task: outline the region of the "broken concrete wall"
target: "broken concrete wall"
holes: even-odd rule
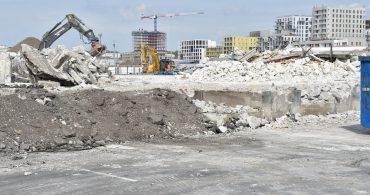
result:
[[[8,53],[4,52],[0,52],[0,84],[4,84],[11,83],[11,63],[10,58]]]
[[[29,71],[30,75],[30,76],[43,79],[45,80],[58,81],[64,84],[65,85],[73,85],[73,79],[67,74],[51,66],[45,56],[42,56],[38,50],[27,45],[23,44],[22,45],[22,54],[26,61],[26,65]]]
[[[301,94],[301,90],[295,88],[291,88],[283,90],[269,90],[257,92],[250,92],[252,91],[244,92],[222,91],[195,91],[194,95],[194,99],[214,103],[217,105],[224,105],[230,107],[247,106],[251,107],[253,111],[248,113],[249,115],[272,120],[284,116],[288,113],[293,114],[299,113],[302,115],[325,115],[328,113],[338,113],[353,110],[359,110],[359,90],[357,86],[351,90],[351,93],[340,97],[336,97],[333,101],[319,101],[316,103],[312,103],[305,101],[301,101],[306,97]]]
[[[301,101],[301,95],[299,90],[293,89],[288,91],[285,93],[278,93],[275,91],[253,92],[243,92],[221,91],[195,91],[194,95],[194,99],[213,102],[217,104],[224,104],[228,106],[234,107],[239,105],[243,105],[249,106],[254,108],[258,108],[258,111],[250,114],[261,118],[272,119],[285,115],[287,113],[294,113],[298,112]]]

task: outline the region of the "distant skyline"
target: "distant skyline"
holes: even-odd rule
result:
[[[367,19],[370,19],[370,0],[314,0],[308,1],[286,0],[227,0],[158,0],[154,1],[144,0],[129,1],[125,0],[77,0],[73,1],[67,0],[52,1],[48,0],[2,0],[0,10],[1,21],[0,40],[0,45],[12,46],[27,37],[32,36],[40,39],[45,32],[49,30],[58,22],[64,18],[66,14],[73,13],[83,20],[97,35],[101,33],[103,43],[112,51],[114,41],[118,51],[132,51],[131,32],[142,28],[149,31],[153,30],[153,20],[140,20],[141,14],[150,15],[158,13],[167,13],[201,11],[205,12],[205,15],[183,16],[168,18],[158,19],[158,30],[167,33],[167,50],[178,50],[179,40],[200,39],[211,39],[221,45],[223,36],[234,35],[249,35],[249,31],[262,30],[272,30],[276,17],[288,15],[311,15],[313,6],[318,5],[328,5],[361,6],[367,9]],[[72,29],[52,46],[63,44],[69,47],[81,45],[78,32]]]

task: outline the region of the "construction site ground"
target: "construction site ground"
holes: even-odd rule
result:
[[[172,91],[157,89],[147,91],[129,92],[113,92],[102,89],[91,89],[68,91],[59,93],[35,88],[20,88],[13,94],[0,97],[0,119],[2,123],[0,129],[1,155],[12,154],[16,152],[57,151],[88,149],[109,143],[118,143],[130,140],[165,139],[190,135],[206,131],[211,127],[205,116],[197,112],[197,107],[185,96]]]
[[[25,159],[13,160],[8,157],[0,157],[0,188],[2,194],[62,194],[225,194],[370,194],[370,188],[368,184],[370,176],[370,131],[360,127],[356,121],[338,125],[330,124],[318,126],[302,126],[290,129],[272,129],[266,128],[239,132],[231,135],[194,136],[184,139],[144,142],[126,142],[120,145],[108,145],[90,150],[69,152],[49,153],[29,153]]]
[[[6,137],[0,157],[0,193],[10,194],[99,194],[370,194],[370,188],[366,181],[370,180],[370,130],[360,128],[358,114],[354,117],[340,118],[338,112],[315,116],[319,123],[306,123],[305,120],[292,126],[286,125],[285,121],[300,118],[292,115],[263,126],[260,121],[256,129],[252,128],[252,120],[243,128],[220,132],[218,121],[209,121],[200,107],[196,107],[192,98],[196,90],[241,92],[248,91],[268,91],[277,86],[284,88],[305,86],[316,88],[326,83],[318,81],[305,82],[269,81],[233,82],[227,81],[193,81],[186,75],[167,76],[163,75],[116,75],[114,79],[96,84],[71,87],[51,87],[49,91],[31,89],[9,90],[11,95],[0,97],[1,111],[8,115],[0,115],[0,120],[7,122],[1,126],[0,136]],[[328,122],[321,122],[321,118],[334,118]],[[43,141],[39,142],[39,136],[44,136]],[[333,80],[334,84],[342,82]],[[225,122],[228,129],[230,124]]]

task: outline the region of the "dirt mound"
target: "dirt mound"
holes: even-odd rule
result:
[[[118,143],[130,140],[156,139],[180,137],[210,130],[213,127],[204,117],[191,102],[188,98],[172,91],[160,90],[159,89],[143,92],[112,92],[101,90],[87,90],[71,93],[53,94],[41,89],[22,89],[16,94],[0,97],[0,149],[0,153],[7,153],[29,151],[79,150],[104,145],[111,142]]]
[[[21,50],[21,46],[22,44],[26,44],[35,48],[38,49],[41,41],[38,39],[34,37],[28,37],[22,41],[18,43],[14,46],[8,49],[10,50],[7,51],[12,52],[19,52]]]

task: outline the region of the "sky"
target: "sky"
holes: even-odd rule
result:
[[[359,5],[365,7],[367,11],[367,18],[370,19],[370,0],[246,0],[130,0],[1,0],[0,11],[1,24],[0,31],[0,45],[12,46],[27,37],[31,36],[41,39],[43,34],[64,18],[66,14],[72,13],[79,17],[90,28],[94,30],[95,34],[102,34],[102,42],[112,51],[114,42],[118,51],[132,51],[132,41],[131,32],[140,29],[153,30],[153,20],[140,20],[140,15],[151,15],[161,13],[169,13],[203,11],[205,15],[179,16],[180,17],[158,19],[158,30],[167,33],[167,50],[178,50],[179,41],[193,39],[206,39],[215,40],[218,44],[222,44],[223,36],[238,35],[249,35],[249,31],[273,29],[275,18],[279,16],[298,14],[299,15],[311,15],[312,7],[316,5]],[[80,39],[79,33],[72,29],[52,45],[64,45],[71,47],[83,44]]]

